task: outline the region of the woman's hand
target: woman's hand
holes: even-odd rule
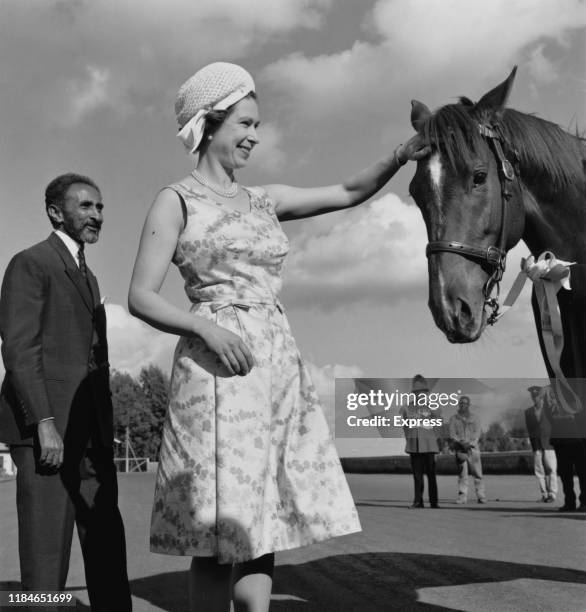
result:
[[[239,375],[243,376],[249,373],[254,365],[254,360],[252,354],[249,349],[240,337],[229,330],[214,323],[210,322],[210,324],[203,327],[198,334],[204,341],[209,349],[216,354],[218,361],[222,363],[231,375]]]
[[[404,144],[400,145],[396,150],[396,156],[399,163],[403,165],[408,161],[417,161],[426,157],[431,154],[431,147],[427,144],[425,142],[423,138],[420,134],[416,134],[408,141]]]

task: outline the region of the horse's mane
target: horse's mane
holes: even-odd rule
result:
[[[538,174],[546,174],[556,187],[564,188],[574,184],[582,184],[584,180],[583,160],[584,156],[584,141],[581,137],[571,135],[555,124],[543,119],[511,109],[505,109],[499,123],[506,141],[518,154],[522,177]],[[466,167],[466,161],[471,155],[482,150],[483,139],[479,132],[478,124],[487,117],[482,111],[478,111],[472,102],[466,98],[460,98],[458,104],[451,104],[441,107],[426,120],[422,127],[422,132],[425,138],[432,146],[445,152],[452,166],[460,170]]]

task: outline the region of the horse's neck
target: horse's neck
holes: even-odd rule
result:
[[[586,208],[584,200],[584,186],[555,190],[551,189],[551,183],[546,185],[547,177],[534,176],[532,181],[527,181],[524,186],[525,230],[522,238],[529,248],[532,254],[536,257],[544,251],[552,251],[558,259],[586,263]]]
[[[523,238],[535,256],[546,250],[552,250],[558,257],[586,262],[586,189],[584,177],[584,161],[586,150],[582,139],[567,132],[551,122],[510,109],[504,114],[503,123],[511,148],[517,152],[523,182],[526,193],[524,205],[525,209],[525,230]]]

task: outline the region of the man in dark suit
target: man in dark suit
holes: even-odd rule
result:
[[[126,566],[126,551],[124,529],[118,508],[116,471],[113,459],[113,422],[107,350],[105,309],[101,303],[97,281],[85,263],[84,244],[98,241],[103,218],[103,206],[99,189],[91,179],[74,173],[55,178],[45,191],[46,210],[54,230],[48,239],[17,254],[9,264],[4,277],[0,299],[0,333],[6,374],[0,395],[0,441],[8,442],[17,470],[17,502],[21,577],[23,590],[60,591],[65,589],[74,521],[77,525],[84,560],[87,585],[92,611],[131,610],[131,601]]]
[[[558,291],[557,296],[563,331],[563,348],[560,359],[560,368],[574,392],[581,402],[580,410],[571,415],[558,408],[550,414],[551,430],[550,441],[555,450],[560,478],[564,494],[564,503],[559,510],[565,512],[578,510],[586,513],[586,264],[579,263],[569,266],[559,266],[549,269],[532,266],[528,273],[531,278],[544,278],[548,280],[562,282],[562,288]],[[557,376],[546,352],[537,299],[533,291],[532,301],[540,345],[550,380]],[[580,496],[578,501],[574,491],[574,472],[578,477],[580,484]]]
[[[532,448],[534,460],[534,472],[539,484],[542,502],[551,502],[555,501],[558,488],[557,475],[557,462],[554,449],[550,442],[551,432],[551,425],[545,414],[543,403],[540,399],[542,387],[532,385],[527,389],[531,396],[533,404],[524,411],[526,427]]]

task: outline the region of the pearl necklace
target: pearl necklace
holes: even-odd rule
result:
[[[227,198],[233,198],[237,195],[238,191],[238,183],[234,180],[229,187],[223,188],[210,182],[206,177],[194,169],[191,174],[195,180],[216,194],[222,197]]]

